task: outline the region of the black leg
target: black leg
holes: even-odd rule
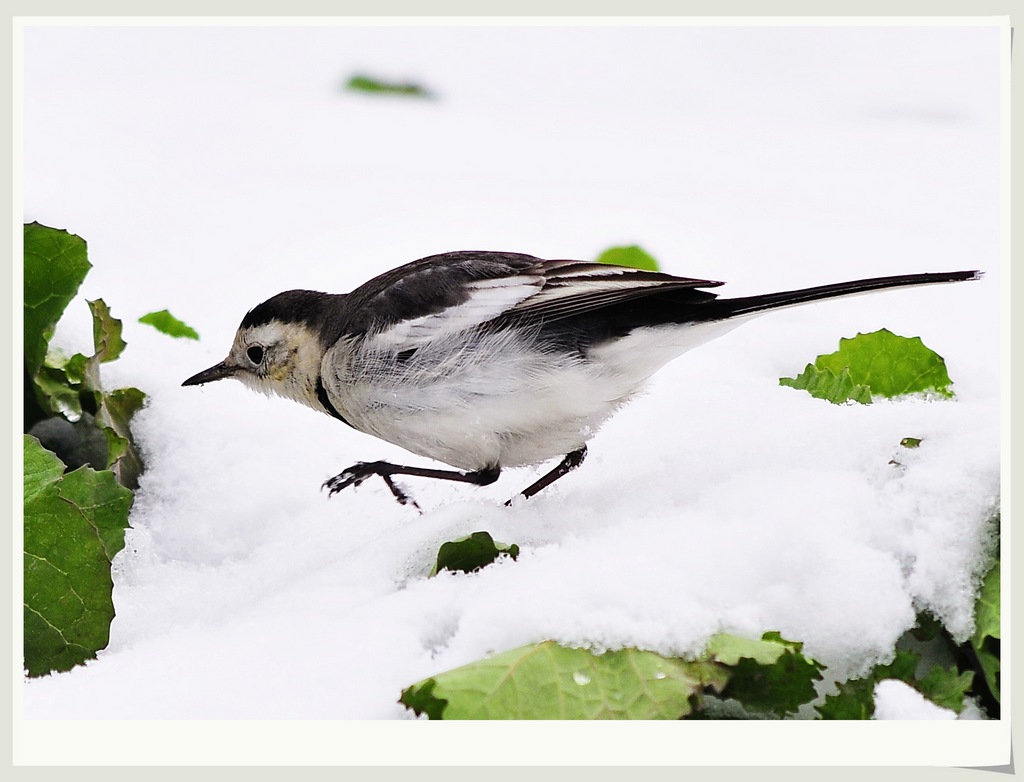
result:
[[[527,498],[532,497],[558,479],[580,466],[587,455],[587,449],[585,445],[578,450],[568,453],[558,465],[524,490],[520,494]],[[514,497],[504,504],[511,505]]]
[[[397,501],[401,504],[410,504],[420,508],[408,495],[391,480],[392,475],[406,475],[470,483],[480,486],[488,485],[496,481],[500,473],[500,466],[471,472],[412,467],[392,464],[384,461],[360,462],[324,482],[323,487],[328,489],[331,496],[350,486],[357,486],[375,474],[382,478]]]

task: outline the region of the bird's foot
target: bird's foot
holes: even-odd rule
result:
[[[380,476],[398,502],[403,505],[411,505],[422,512],[420,507],[411,496],[395,483],[391,477],[392,473],[402,471],[399,467],[383,461],[375,462],[359,462],[323,483],[322,488],[328,489],[329,497],[351,486],[359,486],[368,478],[376,475]]]

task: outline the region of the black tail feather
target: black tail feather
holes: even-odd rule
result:
[[[745,297],[719,299],[706,303],[701,309],[706,309],[705,315],[710,315],[708,321],[734,317],[831,298],[854,295],[890,288],[975,280],[983,277],[983,272],[976,270],[951,272],[925,273],[866,279],[832,284],[796,290]]]

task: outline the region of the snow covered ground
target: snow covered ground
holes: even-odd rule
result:
[[[844,679],[890,658],[894,643],[925,607],[965,637],[1000,488],[1000,30],[996,27],[445,26],[283,27],[32,27],[24,35],[24,217],[85,237],[93,268],[55,341],[70,350],[91,347],[86,298],[102,297],[125,323],[125,356],[104,369],[108,386],[135,385],[151,395],[135,426],[148,462],[116,574],[110,646],[86,667],[25,683],[20,696],[29,719],[407,719],[397,697],[410,683],[502,650],[549,638],[594,647],[636,646],[669,654],[695,653],[718,630],[753,636],[777,629],[827,666],[826,680]],[[342,292],[399,263],[451,249],[503,249],[553,258],[593,258],[609,245],[640,243],[671,273],[728,281],[721,295],[744,295],[885,274],[980,268],[983,281],[855,298],[768,315],[672,363],[592,441],[586,465],[528,503],[500,505],[542,470],[509,471],[485,489],[405,480],[426,513],[398,506],[378,480],[328,499],[319,483],[357,460],[423,461],[292,403],[253,395],[235,383],[181,389],[181,380],[223,358],[244,312],[277,291],[298,287]],[[921,339],[946,358],[957,399],[837,407],[777,384],[845,337],[882,328]],[[427,576],[440,543],[482,529],[523,549],[520,558],[470,575]],[[341,86],[354,72],[419,81],[438,94],[434,101],[346,93]],[[174,341],[136,320],[163,307],[198,329],[201,342]],[[923,447],[890,465],[904,436],[924,437]]]

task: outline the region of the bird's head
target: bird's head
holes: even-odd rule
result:
[[[279,294],[252,309],[242,320],[227,357],[219,363],[194,375],[183,382],[183,386],[199,385],[227,378],[235,378],[251,389],[268,395],[275,394],[319,409],[316,387],[324,354],[333,340],[327,332],[332,308],[337,306],[339,297],[317,292],[296,290]]]

